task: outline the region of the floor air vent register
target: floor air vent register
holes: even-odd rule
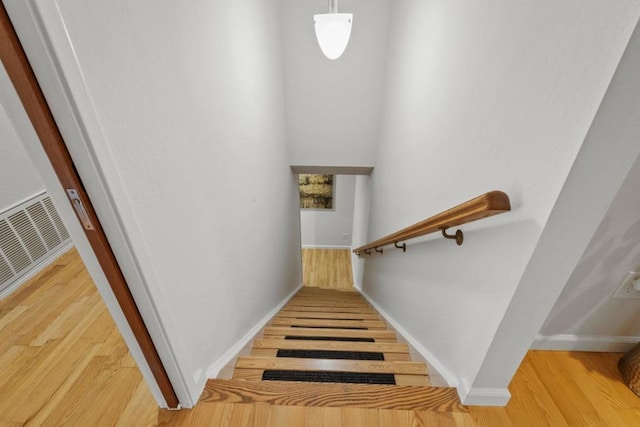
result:
[[[70,244],[71,240],[69,234],[49,196],[46,192],[35,196],[22,203],[0,213],[0,297],[7,293],[13,285],[17,283],[37,267],[50,259]]]

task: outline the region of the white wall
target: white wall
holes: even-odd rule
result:
[[[367,175],[361,175],[356,177],[354,200],[353,229],[352,240],[352,247],[355,248],[364,245],[369,241],[368,236],[368,231],[370,211],[371,195],[371,178]],[[351,253],[355,288],[362,289],[365,264],[365,259]]]
[[[38,172],[25,151],[3,107],[0,104],[0,212],[15,205],[36,194],[44,190],[44,185]]]
[[[612,298],[614,291],[628,272],[640,270],[640,193],[638,189],[640,182],[640,160],[636,162],[617,194],[550,314],[540,331],[543,340],[560,339],[568,340],[570,335],[576,341],[572,343],[563,342],[572,349],[585,344],[589,350],[610,350],[610,345],[626,336],[631,337],[631,343],[640,341],[640,299],[624,299]],[[594,348],[591,337],[600,337],[600,348]]]
[[[354,196],[356,176],[344,175],[334,175],[334,201],[332,210],[322,210],[300,209],[301,231],[302,247],[351,247],[354,207]],[[344,233],[348,234],[348,238],[342,238]]]
[[[343,0],[339,2],[339,11],[354,14],[351,38],[344,54],[335,61],[328,60],[322,53],[316,41],[313,23],[313,15],[328,12],[328,2],[324,0],[282,0],[282,19],[288,135],[292,165],[351,166],[373,166],[378,138],[384,68],[385,63],[389,0]]]
[[[537,2],[486,2],[480,3],[405,0],[393,3],[381,138],[372,183],[372,203],[369,239],[375,239],[490,190],[500,189],[511,195],[513,212],[464,226],[465,244],[461,247],[436,236],[412,242],[404,255],[399,251],[367,259],[363,288],[365,292],[459,378],[461,391],[473,384],[486,355],[608,85],[639,15],[638,1],[617,2],[613,5],[567,1],[561,6]],[[508,380],[495,388],[501,391],[496,400],[504,404]]]
[[[62,126],[74,160],[89,155],[92,166],[82,161],[79,170],[84,179],[93,169],[103,182],[87,179],[88,192],[98,200],[101,190],[107,194],[108,205],[97,204],[98,214],[112,208],[124,229],[125,248],[113,247],[120,261],[130,249],[139,278],[124,269],[136,301],[150,300],[141,304],[157,315],[158,324],[150,322],[152,335],[159,343],[166,338],[169,354],[160,353],[166,363],[172,357],[182,378],[189,395],[180,397],[186,405],[197,401],[205,381],[205,371],[214,364],[257,323],[301,282],[299,216],[296,180],[289,168],[284,119],[279,2],[259,0],[224,2],[197,1],[186,4],[166,1],[110,2],[69,0],[58,3],[59,13],[46,2],[37,2],[43,20],[86,136],[86,143],[71,126]],[[49,100],[61,116],[58,98]]]
[[[471,385],[472,389],[487,390],[502,387],[509,382],[551,310],[578,264],[630,170],[640,157],[640,145],[638,141],[640,128],[640,27],[636,27],[583,144],[570,172],[506,312],[501,321],[478,375]]]

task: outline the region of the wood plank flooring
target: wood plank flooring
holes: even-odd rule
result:
[[[306,249],[302,249],[303,279],[304,286],[309,287],[318,287],[332,289],[340,289],[353,290],[353,277],[351,265],[351,255],[348,249]]]
[[[337,407],[297,406],[284,405],[278,390],[261,394],[257,399],[269,399],[269,393],[273,393],[273,400],[236,403],[242,392],[235,388],[205,390],[200,403],[193,410],[167,411],[158,408],[88,276],[76,252],[72,251],[0,303],[0,426],[44,425],[97,426],[138,426],[295,427],[300,426],[355,427],[387,427],[452,426],[494,427],[510,426],[529,427],[598,425],[615,427],[640,425],[640,400],[622,382],[616,369],[620,353],[594,353],[529,351],[510,386],[512,398],[506,408],[472,407],[447,411]],[[232,396],[225,402],[208,401],[211,391]]]
[[[208,384],[201,400],[203,402],[218,402],[249,403],[265,403],[279,405],[314,407],[371,408],[407,410],[428,410],[446,412],[454,411],[467,412],[466,408],[459,404],[455,389],[449,388],[402,386],[390,386],[343,384],[321,384],[282,382],[272,381],[253,384],[248,388],[248,382],[215,380]]]
[[[76,251],[72,249],[10,295],[0,302],[0,425],[117,425],[154,425],[158,413],[155,402]]]
[[[419,410],[406,410],[400,406],[396,409],[356,408],[348,401],[341,403],[340,392],[328,388],[326,398],[310,385],[267,384],[265,391],[245,390],[241,381],[221,384],[213,383],[205,389],[200,406],[194,410],[171,414],[170,423],[176,426],[209,425],[224,426],[274,426],[415,427],[425,426],[508,427],[602,426],[627,427],[640,425],[640,400],[621,381],[616,369],[616,363],[621,355],[617,353],[593,353],[529,351],[509,388],[513,396],[506,408],[442,406],[426,407]],[[296,406],[300,400],[308,400],[313,405],[334,401],[335,407]],[[419,398],[429,406],[429,398]],[[421,388],[407,387],[413,391]],[[410,405],[415,405],[408,397]]]

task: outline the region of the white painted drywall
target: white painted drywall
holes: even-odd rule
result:
[[[127,2],[67,1],[58,3],[60,17],[44,2],[38,3],[62,71],[86,132],[86,142],[74,137],[67,141],[75,159],[90,153],[92,165],[81,165],[80,174],[92,167],[102,175],[102,182],[90,179],[87,185],[90,195],[98,194],[103,184],[111,203],[96,210],[113,209],[120,221],[128,248],[114,247],[116,256],[130,250],[140,278],[125,272],[135,298],[149,297],[149,304],[143,303],[154,339],[164,339],[172,357],[188,392],[182,403],[195,403],[205,383],[205,372],[301,282],[299,216],[296,177],[290,172],[284,120],[280,10],[278,1],[250,0],[227,2],[194,1],[185,4],[166,1]],[[51,99],[55,113],[59,100]],[[63,22],[65,33],[58,31]]]
[[[44,185],[38,172],[25,151],[16,132],[3,108],[0,104],[0,212],[9,208],[44,190]]]
[[[334,175],[334,195],[333,210],[300,209],[301,233],[302,247],[351,247],[354,206],[354,196],[356,176],[350,175]],[[343,234],[348,234],[347,238],[343,238]]]
[[[372,203],[369,238],[377,238],[495,188],[511,195],[513,212],[464,226],[465,242],[462,248],[435,235],[409,244],[406,255],[398,251],[367,259],[363,290],[460,379],[460,385],[473,384],[547,220],[602,99],[639,15],[639,1],[629,1],[604,4],[568,1],[561,5],[536,2],[497,2],[470,3],[406,0],[393,3],[391,20],[381,140],[372,179]],[[492,385],[493,403],[503,402],[508,381]],[[495,356],[496,369],[500,369],[500,356]]]
[[[614,291],[628,272],[640,269],[640,181],[640,161],[636,161],[581,258],[559,298],[540,331],[542,336],[566,335],[614,337],[629,336],[640,336],[640,299],[624,299],[612,298]]]
[[[339,59],[333,61],[324,57],[316,41],[313,22],[313,14],[328,13],[327,0],[283,0],[282,5],[282,18],[286,103],[288,135],[292,165],[349,166],[373,166],[378,138],[384,69],[385,63],[389,0],[342,0],[339,4],[339,11],[354,14],[351,38],[345,52]]]
[[[353,249],[368,243],[368,231],[370,211],[371,185],[371,179],[369,175],[361,175],[356,177],[354,200],[353,229],[352,242]],[[357,289],[361,289],[364,272],[366,256],[359,257],[352,253],[352,266],[354,278],[354,283]]]
[[[636,27],[600,107],[549,218],[536,247],[498,329],[471,389],[488,389],[505,387],[510,380],[571,276],[629,172],[640,155],[638,140],[640,127],[640,27]]]

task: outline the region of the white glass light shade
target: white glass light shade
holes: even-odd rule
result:
[[[344,51],[349,41],[352,25],[352,14],[342,13],[330,13],[326,14],[318,14],[314,15],[315,29],[317,39],[321,49],[327,58],[334,60],[340,57]]]

